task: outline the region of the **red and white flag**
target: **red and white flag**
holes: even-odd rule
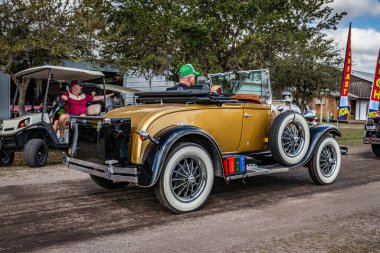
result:
[[[376,113],[379,109],[380,101],[380,49],[379,51],[378,58],[377,58],[375,74],[374,80],[371,93],[369,106],[368,117],[369,118],[374,118],[376,114]]]
[[[343,74],[341,90],[341,94],[339,106],[338,116],[338,120],[342,119],[343,118],[350,113],[350,108],[348,98],[349,91],[349,87],[351,82],[351,70],[352,66],[351,49],[351,22],[350,24],[348,36],[346,50],[345,60]]]

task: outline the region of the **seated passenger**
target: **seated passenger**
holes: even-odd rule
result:
[[[104,96],[101,95],[97,96],[88,95],[81,92],[82,87],[79,81],[73,80],[71,83],[71,87],[70,91],[63,94],[61,98],[65,103],[65,107],[66,113],[61,115],[59,118],[59,130],[60,134],[59,141],[64,143],[64,131],[69,120],[70,116],[86,116],[87,110],[87,103],[104,100]],[[105,98],[109,98],[113,96],[113,94],[108,94]]]

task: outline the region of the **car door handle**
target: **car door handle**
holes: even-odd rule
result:
[[[249,118],[254,116],[251,114],[245,113],[244,116],[245,118]]]

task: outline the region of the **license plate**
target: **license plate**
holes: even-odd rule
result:
[[[369,130],[375,130],[376,128],[376,126],[366,126],[366,129]]]

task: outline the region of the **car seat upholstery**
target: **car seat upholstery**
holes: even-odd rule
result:
[[[91,104],[93,105],[89,105],[87,108],[87,115],[93,116],[98,115],[101,113],[101,105],[99,104]]]

